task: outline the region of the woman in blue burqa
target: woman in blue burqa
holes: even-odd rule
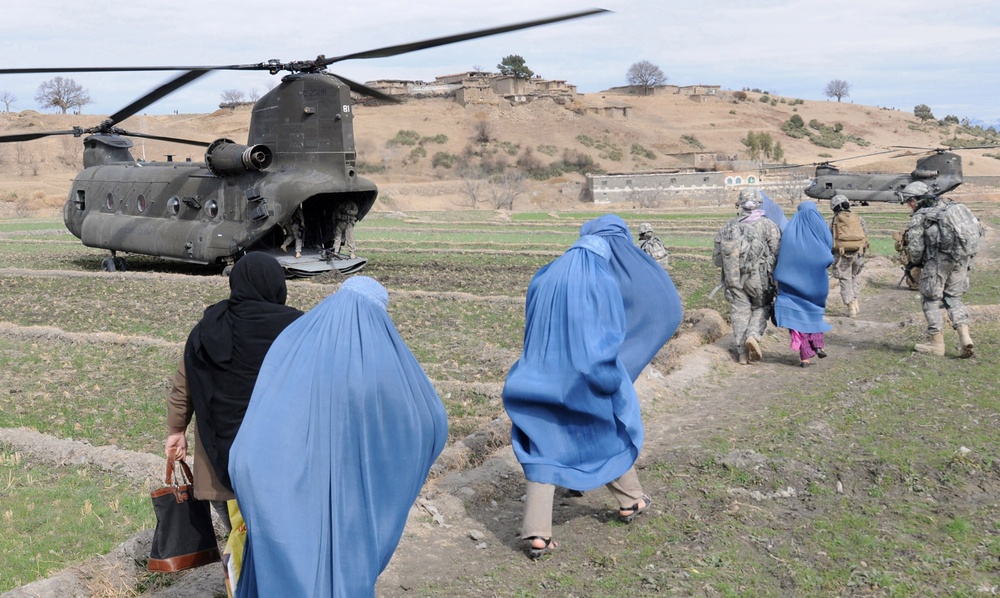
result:
[[[826,357],[823,333],[833,328],[824,320],[825,309],[829,286],[828,268],[833,260],[832,248],[833,240],[828,224],[818,210],[816,203],[805,200],[798,205],[797,213],[789,220],[782,233],[779,254],[773,274],[778,290],[773,312],[777,326],[790,329],[791,347],[799,352],[801,367],[809,367],[812,356]]]
[[[512,446],[528,480],[522,538],[528,541],[528,555],[535,559],[557,546],[552,540],[552,508],[555,486],[587,491],[605,484],[620,506],[618,516],[627,523],[651,505],[651,499],[643,493],[634,465],[642,445],[643,430],[638,399],[622,354],[627,335],[627,319],[623,293],[611,269],[612,248],[603,237],[584,234],[565,254],[536,272],[527,291],[524,345],[522,355],[509,371],[502,394],[505,407],[512,421]],[[663,272],[650,258],[649,263]]]
[[[585,223],[581,228],[580,235],[598,235],[608,242],[611,252],[609,268],[620,289],[626,317],[626,337],[621,350],[621,358],[633,382],[637,379],[640,373],[675,332],[682,318],[682,303],[678,292],[668,273],[647,254],[636,245],[625,221],[617,215],[607,214]]]
[[[372,278],[355,276],[279,335],[264,362],[242,427],[231,451],[230,469],[239,506],[248,529],[236,596],[320,596],[353,597],[374,596],[377,577],[387,565],[403,533],[407,515],[447,437],[447,416],[435,389],[397,331],[387,312],[388,292]]]

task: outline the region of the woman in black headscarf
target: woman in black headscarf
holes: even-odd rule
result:
[[[228,472],[229,450],[242,422],[263,360],[272,343],[283,329],[303,314],[300,310],[285,305],[287,290],[283,267],[272,257],[262,253],[250,253],[236,263],[229,278],[231,297],[209,307],[189,335],[181,362],[175,375],[168,403],[166,453],[183,460],[187,452],[186,430],[192,415],[196,415],[196,443],[194,465],[194,485],[196,498],[213,501],[220,514],[227,513],[223,502],[235,498]]]

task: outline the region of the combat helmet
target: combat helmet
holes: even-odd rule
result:
[[[926,183],[919,181],[915,181],[910,183],[896,194],[900,197],[901,203],[906,203],[912,199],[917,201],[918,204],[935,199]]]
[[[758,189],[749,187],[741,190],[736,203],[736,207],[741,209],[746,212],[750,212],[760,207],[762,203],[762,200]]]
[[[653,229],[650,223],[644,222],[639,225],[638,232],[640,236],[646,234],[653,234]]]
[[[850,202],[848,198],[842,194],[838,194],[833,196],[830,200],[830,206],[834,213],[837,213],[843,210],[849,210],[850,206]]]

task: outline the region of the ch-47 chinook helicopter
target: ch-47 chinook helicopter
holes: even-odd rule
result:
[[[351,91],[391,103],[399,100],[374,89],[325,71],[328,65],[345,60],[388,57],[424,49],[607,12],[600,8],[559,16],[328,58],[322,55],[314,60],[287,62],[272,60],[256,64],[215,66],[22,68],[0,69],[0,74],[27,73],[185,71],[132,103],[93,128],[3,135],[0,142],[22,142],[52,135],[84,136],[83,170],[75,177],[62,213],[67,228],[87,246],[111,251],[101,262],[102,271],[125,270],[126,262],[118,253],[141,254],[199,264],[229,265],[249,251],[267,251],[276,256],[290,275],[309,276],[336,269],[347,274],[362,269],[368,260],[341,256],[338,248],[305,250],[299,259],[278,251],[297,207],[303,208],[305,248],[327,247],[334,236],[334,220],[340,207],[350,201],[357,205],[357,220],[365,218],[379,194],[375,183],[357,174]],[[208,73],[217,70],[260,70],[275,74],[287,71],[280,83],[254,103],[246,145],[222,138],[212,143],[125,131],[118,124],[160,99]],[[129,151],[133,144],[129,136],[206,146],[204,162],[138,162]]]
[[[961,157],[956,153],[943,149],[935,149],[933,153],[917,160],[914,170],[907,174],[842,172],[830,162],[817,164],[814,178],[804,192],[807,196],[816,199],[829,199],[838,194],[844,195],[851,201],[866,205],[870,202],[899,202],[898,192],[914,181],[921,181],[927,184],[935,195],[941,195],[958,187],[963,181]]]

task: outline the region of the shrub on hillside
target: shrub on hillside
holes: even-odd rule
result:
[[[432,158],[431,163],[433,167],[442,167],[447,169],[451,169],[459,157],[447,152],[436,152]]]
[[[395,136],[387,142],[387,146],[402,145],[412,146],[418,144],[421,138],[419,134],[415,131],[409,130],[399,130]]]

